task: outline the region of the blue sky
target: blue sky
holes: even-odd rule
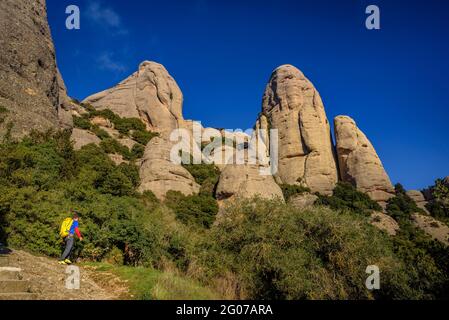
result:
[[[197,0],[193,1],[87,0],[47,0],[49,21],[56,47],[58,64],[71,96],[80,99],[114,85],[136,70],[141,61],[152,60],[163,64],[178,83],[184,95],[184,116],[188,119],[201,120],[204,126],[247,129],[252,127],[260,110],[263,91],[273,69],[282,64],[292,64],[301,69],[317,88],[323,99],[329,120],[340,114],[352,116],[374,145],[393,182],[400,182],[408,189],[427,187],[437,178],[449,175],[449,60],[449,2],[441,0],[399,1],[329,0],[297,1],[218,1]],[[365,28],[365,8],[370,4],[378,4],[381,14],[381,30],[370,31]],[[81,30],[70,30],[65,29],[65,8],[71,4],[78,5],[81,11]]]

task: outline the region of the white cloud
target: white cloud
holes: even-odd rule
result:
[[[118,13],[113,9],[109,7],[105,7],[101,2],[94,1],[89,4],[87,9],[86,14],[89,19],[95,23],[100,25],[108,29],[112,29],[118,34],[126,34],[127,30],[123,26],[122,19]]]
[[[115,61],[110,53],[104,53],[99,56],[97,60],[98,63],[98,67],[101,69],[110,71],[118,73],[123,73],[127,71],[127,67],[123,64]]]

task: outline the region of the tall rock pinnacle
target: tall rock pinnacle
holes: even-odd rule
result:
[[[279,157],[278,182],[288,184],[299,184],[309,187],[312,191],[327,194],[331,194],[338,179],[337,167],[335,157],[329,124],[320,95],[311,82],[296,67],[289,65],[283,65],[274,71],[266,88],[263,100],[262,113],[256,124],[256,128],[267,129],[279,129]]]
[[[390,180],[374,148],[363,132],[358,128],[354,120],[346,116],[339,116],[334,119],[336,143],[341,179],[352,184],[360,190],[368,194],[373,200],[384,203],[394,195],[394,189]]]

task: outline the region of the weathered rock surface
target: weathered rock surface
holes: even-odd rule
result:
[[[278,182],[288,184],[300,184],[308,187],[314,192],[319,192],[325,194],[331,194],[338,179],[338,174],[329,125],[320,95],[311,82],[296,68],[290,65],[284,65],[274,71],[266,88],[263,99],[262,114],[255,126],[262,128],[266,127],[279,130],[279,169],[277,177]]]
[[[101,141],[96,135],[88,131],[77,128],[74,128],[72,132],[71,139],[74,143],[74,149],[77,150],[81,149],[84,146],[93,143],[99,145]]]
[[[170,153],[173,143],[161,137],[155,137],[147,145],[140,169],[141,184],[138,191],[142,192],[148,190],[152,191],[159,199],[163,200],[167,192],[171,190],[180,192],[186,195],[195,194],[199,192],[200,187],[188,171],[180,165],[173,163],[170,159]]]
[[[390,216],[386,214],[379,212],[373,212],[371,215],[370,219],[370,223],[381,230],[385,231],[388,235],[395,236],[400,228],[399,224]]]
[[[176,82],[169,74],[163,65],[154,62],[146,61],[140,64],[138,71],[114,87],[86,98],[83,102],[88,103],[100,110],[108,108],[121,117],[133,118],[140,118],[147,126],[149,130],[161,133],[168,137],[172,130],[181,127],[180,125],[183,121],[182,111],[183,97],[182,93]]]
[[[13,137],[22,137],[33,129],[44,131],[51,128],[57,129],[61,123],[63,127],[70,126],[70,119],[64,111],[59,112],[60,104],[64,102],[63,92],[64,88],[56,66],[55,51],[47,20],[46,5],[45,0],[26,1],[2,0],[0,4],[0,106],[7,109],[6,118],[0,126],[0,136],[5,134],[8,123],[12,122],[14,125],[11,131]]]
[[[133,147],[137,142],[129,138],[121,138],[123,139],[118,139],[118,142],[123,145],[127,147],[131,150]]]
[[[305,209],[313,206],[315,202],[318,198],[316,195],[308,193],[302,193],[304,194],[300,194],[293,196],[289,199],[289,203],[293,206],[298,209]]]
[[[432,237],[432,238],[437,240],[446,245],[449,245],[449,227],[445,224],[437,220],[430,216],[418,214],[416,213],[412,215],[413,222],[426,233]]]
[[[57,111],[58,113],[59,127],[63,129],[69,129],[73,128],[73,121],[72,112],[73,106],[71,100],[68,96],[66,87],[63,78],[58,68],[57,71],[58,95],[58,107]]]
[[[227,200],[235,198],[250,198],[256,196],[266,199],[271,199],[278,198],[283,199],[282,191],[271,175],[260,175],[259,169],[259,165],[234,165],[226,165],[221,173],[218,185],[216,191],[216,198],[219,200]]]
[[[336,145],[341,179],[354,185],[359,190],[368,194],[373,200],[384,203],[394,195],[394,189],[380,159],[371,143],[364,134],[357,126],[354,120],[346,116],[339,116],[334,119]]]
[[[96,116],[89,120],[93,125],[97,125],[101,127],[112,128],[113,128],[113,126],[110,120],[103,117],[97,116]]]
[[[428,214],[429,214],[428,210],[426,208],[427,201],[426,200],[423,193],[421,191],[415,190],[410,190],[405,193],[413,200],[414,200],[418,207],[422,209]]]

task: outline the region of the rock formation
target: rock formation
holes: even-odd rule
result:
[[[316,201],[319,197],[315,195],[310,193],[305,192],[307,193],[304,193],[292,196],[289,200],[289,203],[294,207],[298,209],[305,209],[313,206]]]
[[[283,199],[282,191],[276,183],[271,175],[262,175],[260,174],[258,165],[234,165],[227,165],[221,173],[218,185],[216,191],[216,198],[219,200],[229,200],[235,198],[250,198],[256,196],[267,199],[279,198]]]
[[[427,202],[422,192],[417,190],[410,190],[405,193],[417,204],[418,207],[422,209],[428,214],[430,214],[429,213],[426,207]]]
[[[114,87],[86,98],[83,102],[88,103],[99,109],[109,108],[115,113],[122,117],[133,118],[139,118],[146,124],[148,129],[152,131],[161,133],[168,137],[172,130],[183,126],[184,122],[182,114],[183,95],[175,80],[171,77],[163,65],[154,62],[146,61],[140,64],[138,71],[127,78]]]
[[[341,179],[352,184],[359,190],[368,194],[374,200],[383,204],[394,195],[394,189],[388,176],[374,148],[368,139],[357,126],[353,119],[346,116],[337,116],[334,121],[336,144]]]
[[[430,216],[414,213],[416,214],[412,214],[412,218],[413,222],[416,226],[420,228],[434,239],[439,241],[449,247],[449,227],[445,223],[441,222]]]
[[[100,144],[101,140],[94,134],[86,130],[78,129],[79,128],[74,128],[72,132],[71,139],[74,143],[74,149],[77,150],[81,149],[84,146],[92,143],[98,145]]]
[[[57,109],[58,113],[59,127],[63,129],[69,129],[73,128],[73,121],[72,112],[73,106],[71,100],[68,96],[65,84],[59,69],[57,69],[58,96],[58,107]]]
[[[170,159],[170,153],[173,143],[161,137],[157,137],[152,139],[146,147],[145,152],[140,169],[141,184],[138,191],[142,192],[148,190],[153,192],[159,199],[163,200],[167,192],[171,190],[180,192],[186,195],[194,194],[199,192],[200,187],[188,171],[180,165],[174,164]]]
[[[44,131],[51,128],[57,129],[61,122],[65,128],[70,126],[71,120],[63,111],[59,111],[59,106],[64,100],[65,93],[62,79],[58,74],[55,57],[55,51],[47,19],[45,0],[26,1],[2,0],[0,4],[0,106],[7,110],[6,117],[0,127],[0,136],[5,134],[8,123],[13,123],[11,134],[15,137],[22,137],[33,129]]]
[[[312,191],[327,194],[331,194],[338,179],[338,174],[329,124],[320,95],[309,80],[296,68],[290,65],[284,65],[274,71],[266,88],[263,98],[262,114],[255,126],[264,129],[278,129],[279,137],[279,169],[277,177],[278,182],[288,184],[299,184],[309,187]]]
[[[381,230],[385,231],[388,235],[392,236],[396,235],[400,228],[399,224],[393,218],[388,215],[381,212],[373,212],[370,217],[370,223],[374,226]]]

